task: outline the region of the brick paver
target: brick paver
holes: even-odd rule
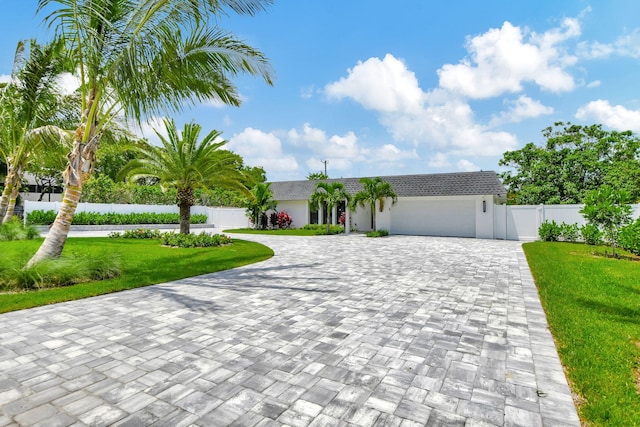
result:
[[[152,425],[239,426],[489,426],[580,426],[579,421],[521,246],[518,242],[406,236],[371,239],[355,235],[310,237],[245,236],[271,246],[277,254],[269,261],[232,270],[125,292],[0,315],[0,425],[95,425],[142,426]]]

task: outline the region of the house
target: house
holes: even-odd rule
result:
[[[506,190],[495,172],[491,171],[472,172],[387,176],[380,177],[391,184],[398,197],[397,203],[393,206],[390,200],[383,204],[383,211],[377,203],[376,225],[378,229],[386,229],[392,234],[423,235],[486,238],[494,238],[494,205],[506,202]],[[335,225],[345,208],[344,202],[332,212],[328,212],[315,206],[310,206],[309,199],[318,181],[303,180],[296,181],[272,182],[271,187],[273,198],[278,202],[277,211],[285,211],[291,215],[294,227],[301,227],[307,224],[330,222]],[[360,208],[350,214],[351,227],[359,231],[371,231],[371,216],[370,207]],[[358,178],[328,179],[327,182],[341,182],[352,196],[363,188]]]

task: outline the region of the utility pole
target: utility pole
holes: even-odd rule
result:
[[[324,172],[325,176],[329,176],[327,174],[327,166],[328,160],[321,160],[322,163],[324,163]]]

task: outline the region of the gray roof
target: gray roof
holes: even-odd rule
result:
[[[505,188],[494,171],[472,172],[386,176],[379,177],[391,184],[398,197],[443,196],[490,195],[495,195],[503,198],[507,195]],[[271,188],[274,200],[307,200],[313,192],[318,181],[314,180],[301,180],[299,181],[284,181],[271,183]],[[325,179],[326,182],[342,182],[349,193],[353,195],[362,189],[362,185],[359,181],[360,178]]]

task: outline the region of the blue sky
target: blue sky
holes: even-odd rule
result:
[[[263,51],[270,58],[276,77],[273,88],[256,78],[242,77],[235,80],[245,103],[238,108],[207,104],[185,110],[176,120],[180,123],[196,121],[207,130],[221,130],[229,148],[243,156],[247,164],[265,167],[269,181],[300,179],[327,166],[329,177],[347,177],[485,170],[499,170],[498,162],[504,151],[520,148],[528,142],[544,143],[541,130],[558,121],[586,124],[602,123],[607,129],[640,131],[640,4],[637,0],[489,1],[464,0],[456,2],[405,0],[394,3],[371,0],[276,0],[267,12],[255,17],[231,17],[219,20],[220,26]],[[0,46],[0,76],[10,74],[16,42],[30,37],[47,38],[40,16],[34,16],[36,1],[0,0],[3,37]],[[149,126],[157,125],[159,118],[149,118]]]

